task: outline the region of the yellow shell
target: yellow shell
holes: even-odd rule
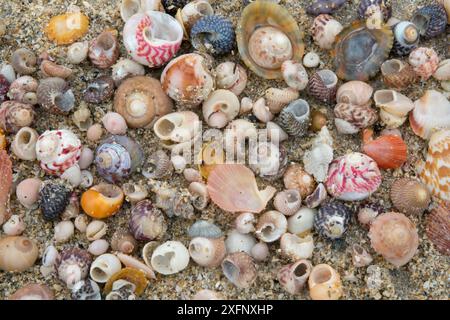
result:
[[[201,151],[198,155],[198,164],[199,162],[198,168],[201,175],[205,179],[207,179],[209,175],[214,168],[218,164],[223,164],[225,161],[225,155],[223,150],[221,144],[215,141],[213,141],[203,145]]]
[[[106,284],[104,288],[104,293],[107,294],[111,292],[113,283],[118,280],[125,280],[132,283],[136,286],[135,293],[137,295],[141,295],[144,291],[148,284],[148,280],[147,280],[143,271],[133,268],[127,267],[122,269],[111,277]]]
[[[74,42],[80,38],[85,35],[88,30],[89,26],[89,20],[87,16],[81,13],[77,12],[72,12],[52,17],[49,22],[44,31],[50,40],[55,41],[58,45],[63,44],[70,44]]]
[[[273,38],[287,37],[290,41],[290,45],[292,52],[292,56],[285,60],[292,60],[301,61],[304,51],[304,45],[302,41],[303,34],[296,22],[289,12],[284,8],[276,3],[265,1],[255,1],[245,7],[236,30],[238,48],[241,57],[245,64],[254,72],[261,77],[268,79],[282,79],[281,67],[277,63],[273,69],[265,67],[260,64],[258,65],[252,57],[250,52],[252,47],[249,40],[254,36],[257,37],[264,36],[262,29],[265,28],[270,32],[279,31]],[[274,48],[278,50],[280,45],[274,40],[269,43],[268,48]],[[272,40],[269,36],[266,40]]]

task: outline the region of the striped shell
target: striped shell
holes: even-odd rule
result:
[[[290,135],[298,137],[306,135],[310,122],[310,109],[309,105],[304,99],[299,99],[292,102],[286,107],[281,111],[278,121],[279,125]]]
[[[444,32],[446,28],[447,22],[447,14],[445,9],[442,5],[438,4],[431,4],[423,7],[415,11],[414,15],[411,19],[411,22],[415,24],[418,28],[420,32],[420,35],[426,38],[430,38],[435,37]]]
[[[424,184],[418,181],[406,178],[400,178],[395,181],[391,186],[390,197],[393,204],[399,211],[408,215],[420,215],[428,206],[431,200],[430,192]]]
[[[337,90],[337,85],[338,79],[336,75],[333,71],[326,69],[317,72],[312,75],[309,81],[308,86],[308,93],[320,101],[327,103],[331,103],[335,101],[336,94]]]
[[[433,209],[426,219],[427,223],[426,228],[426,232],[427,236],[434,245],[438,251],[447,256],[450,256],[450,203],[446,202],[442,202],[437,208]]]
[[[336,239],[341,238],[346,231],[349,223],[352,212],[348,207],[341,202],[337,201],[332,201],[334,202],[327,203],[321,206],[317,213],[314,217],[314,229],[319,232],[319,234],[330,239]]]
[[[383,81],[388,87],[394,88],[398,90],[402,90],[408,88],[409,86],[417,81],[417,76],[413,69],[411,65],[406,62],[400,60],[394,59],[386,60],[381,66],[381,70]]]

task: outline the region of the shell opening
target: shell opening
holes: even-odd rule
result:
[[[65,112],[66,112],[70,111],[73,107],[75,103],[75,98],[73,93],[72,90],[68,90],[63,94],[58,94],[54,99],[54,104],[60,109]]]
[[[144,36],[147,41],[155,44],[169,42],[176,42],[180,37],[179,33],[175,29],[174,22],[178,24],[178,21],[175,20],[173,21],[166,18],[162,15],[152,15],[153,24],[144,30]]]
[[[386,104],[391,102],[395,99],[394,94],[392,90],[380,90],[376,92],[374,98],[379,104]]]
[[[337,82],[337,77],[333,71],[329,70],[319,70],[318,73],[324,84],[327,88],[333,87]]]
[[[171,262],[172,260],[175,256],[175,252],[169,251],[171,252],[166,252],[165,254],[161,255],[157,255],[153,258],[153,262],[154,264],[163,268],[170,268]]]
[[[224,274],[228,279],[235,279],[238,275],[240,271],[238,267],[231,261],[229,260],[225,260],[224,262],[223,260],[222,266]]]
[[[307,273],[308,267],[305,263],[299,263],[295,268],[293,274],[297,277],[299,278],[303,276]]]
[[[175,128],[175,124],[167,119],[163,119],[159,122],[158,130],[162,136],[169,136]]]
[[[386,74],[386,75],[390,75],[398,73],[401,70],[402,66],[401,62],[397,60],[392,60],[384,62],[381,67],[382,68],[382,72]]]
[[[428,28],[430,22],[430,18],[424,15],[420,14],[415,14],[411,20],[412,23],[418,28],[421,35],[425,34]],[[405,37],[406,35],[406,30],[405,32]]]
[[[26,130],[22,131],[18,138],[19,140],[18,139],[19,144],[25,145],[29,144],[32,137],[31,132],[30,132]]]
[[[115,198],[120,196],[121,194],[121,189],[118,187],[111,185],[106,184],[104,185],[98,185],[96,189],[96,190],[104,196],[108,198]]]
[[[115,45],[115,40],[113,36],[110,32],[103,33],[105,34],[100,35],[97,41],[98,46],[102,48],[103,50],[108,51],[112,49]]]
[[[294,107],[290,109],[292,114],[297,118],[300,118],[307,114],[309,111],[309,107],[307,103],[306,102],[302,103],[304,102],[300,103],[296,103]]]

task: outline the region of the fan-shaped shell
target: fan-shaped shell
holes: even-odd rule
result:
[[[417,215],[421,214],[428,206],[431,200],[430,193],[426,186],[422,183],[418,181],[412,179],[404,178],[400,178],[395,181],[391,186],[390,197],[393,204],[399,211],[406,214]]]
[[[426,230],[427,236],[434,245],[438,251],[447,256],[450,256],[450,203],[446,202],[442,202],[437,208],[433,209],[427,217],[427,225]]]
[[[407,159],[407,146],[403,139],[396,135],[384,135],[372,140],[372,130],[366,130],[364,136],[363,151],[377,163],[380,168],[385,169],[393,169],[401,167],[405,163]]]

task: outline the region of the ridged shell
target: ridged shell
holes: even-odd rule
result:
[[[53,77],[41,80],[37,89],[37,97],[39,105],[45,109],[53,113],[58,114],[65,114],[71,110],[72,110],[75,104],[75,98],[73,93],[68,84],[64,79]]]
[[[426,234],[429,239],[434,245],[439,252],[447,256],[450,256],[450,204],[447,202],[442,202],[437,208],[433,209],[427,217]]]
[[[314,229],[321,235],[330,239],[337,239],[342,237],[347,230],[350,219],[352,212],[347,206],[342,203],[338,201],[334,201],[323,205],[319,208],[318,213],[314,215]]]
[[[366,130],[363,145],[363,152],[373,159],[378,165],[382,169],[394,169],[399,168],[406,162],[407,158],[407,146],[405,142],[401,137],[394,135],[384,135],[377,138],[373,140],[371,130]]]
[[[430,38],[435,37],[444,32],[446,28],[447,22],[447,14],[445,9],[442,5],[438,4],[430,4],[422,7],[414,12],[411,22],[415,24],[418,28],[422,37],[426,38]]]
[[[333,71],[326,69],[317,72],[312,75],[309,81],[308,86],[308,93],[320,101],[327,103],[331,103],[335,101],[336,94],[337,90],[337,85],[338,79],[336,75]]]
[[[395,180],[391,187],[390,196],[392,202],[395,208],[401,212],[407,215],[419,215],[424,212],[427,208],[431,200],[430,192],[424,184],[418,181],[406,178],[402,178]]]
[[[235,35],[233,25],[229,19],[216,15],[206,15],[195,22],[190,32],[191,43],[195,49],[215,55],[221,55],[229,53],[233,49],[235,42]]]
[[[408,55],[412,50],[416,48],[419,42],[419,31],[416,25],[408,21],[402,21],[398,23],[393,27],[394,38],[394,42],[392,51],[397,55],[401,56]]]
[[[412,67],[412,66],[407,63],[400,60],[394,59],[386,60],[381,66],[381,71],[383,80],[385,84],[389,87],[401,90],[405,89],[417,81],[417,76]]]
[[[66,208],[69,204],[71,194],[70,190],[63,185],[56,183],[49,182],[44,184],[39,193],[39,203],[44,219],[48,221],[55,220],[64,212]]]
[[[150,241],[156,239],[160,239],[166,232],[167,228],[167,224],[161,211],[153,206],[150,200],[142,200],[136,204],[133,208],[131,212],[131,217],[129,227],[135,238],[135,239],[143,241]]]
[[[258,1],[247,5],[242,13],[236,31],[238,48],[241,58],[250,69],[259,76],[268,79],[279,79],[282,77],[281,70],[281,65],[282,61],[277,65],[271,68],[268,68],[257,64],[254,59],[256,52],[250,52],[251,45],[250,43],[252,36],[261,36],[268,41],[265,45],[269,46],[276,41],[268,38],[267,40],[264,34],[264,30],[271,32],[275,29],[281,32],[276,40],[281,40],[286,46],[292,50],[292,54],[287,56],[285,60],[295,60],[300,61],[303,55],[304,47],[302,40],[302,34],[296,22],[287,10],[278,4],[265,1]],[[279,58],[281,48],[277,47],[277,52],[271,52],[266,49],[261,49],[260,53],[265,56]],[[272,28],[262,30],[262,28],[271,26]],[[258,34],[255,33],[259,28]],[[288,39],[290,43],[286,43]]]
[[[299,99],[292,102],[286,107],[282,110],[279,116],[278,121],[279,125],[290,135],[297,137],[303,136],[307,133],[310,123],[310,108],[309,103],[302,99]]]

